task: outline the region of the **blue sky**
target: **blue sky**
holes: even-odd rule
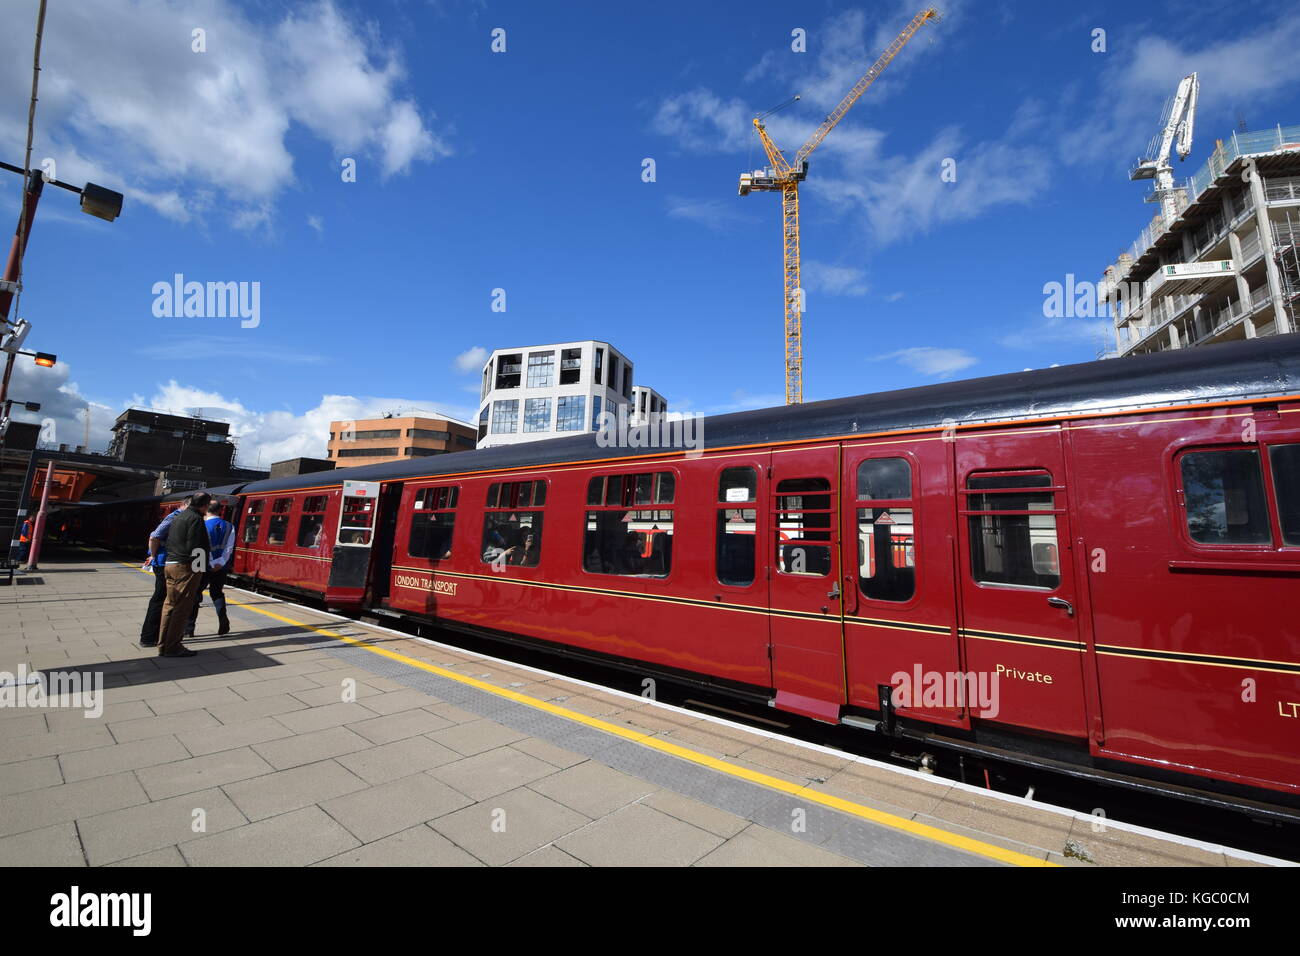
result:
[[[59,179],[106,184],[127,194],[124,216],[111,225],[80,214],[70,193],[47,189],[29,247],[20,312],[36,326],[28,346],[59,353],[57,370],[20,366],[12,394],[44,402],[68,443],[82,442],[82,406],[91,405],[92,447],[105,445],[111,420],[128,404],[202,411],[234,423],[243,465],[323,453],[328,421],[414,407],[474,415],[482,350],[550,341],[605,338],[634,359],[638,381],[659,389],[676,410],[713,412],[781,403],[783,396],[779,198],[736,195],[737,174],[762,163],[749,118],[799,93],[803,99],[768,122],[789,156],[918,8],[919,3],[610,3],[387,0],[286,3],[263,0],[87,0],[49,5],[34,158],[54,157]],[[1155,131],[1161,107],[1185,72],[1200,71],[1201,105],[1192,157],[1175,172],[1189,176],[1242,119],[1250,129],[1300,122],[1300,15],[1290,3],[944,3],[945,20],[924,28],[813,156],[802,196],[807,401],[1095,358],[1106,320],[1043,318],[1043,283],[1096,278],[1152,216],[1126,171]],[[0,55],[0,158],[22,163],[36,0],[4,0]],[[179,273],[191,281],[260,282],[260,324],[243,329],[238,318],[155,317],[153,286]],[[0,176],[0,222],[18,213],[18,176]],[[806,30],[807,53],[791,51],[793,29]],[[506,290],[507,312],[491,311],[494,288]],[[505,30],[506,52],[490,50],[495,28]],[[956,183],[939,176],[947,158],[956,160]],[[642,182],[643,159],[655,160],[655,182]],[[346,158],[356,160],[356,183],[340,176]],[[206,51],[193,51],[193,29],[205,30]],[[1094,29],[1105,30],[1105,52],[1093,52]]]

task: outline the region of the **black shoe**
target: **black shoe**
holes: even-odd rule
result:
[[[142,639],[138,643],[139,647],[149,648],[158,646],[158,641],[156,640],[150,641]]]
[[[229,621],[227,617],[223,615],[219,620],[219,627],[217,633],[220,636],[228,633],[231,629]]]
[[[190,639],[194,638],[195,635],[193,630],[186,630],[181,634],[182,640]]]
[[[182,646],[172,652],[160,651],[159,657],[190,657],[197,656],[198,652]]]

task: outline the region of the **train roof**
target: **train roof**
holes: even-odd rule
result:
[[[1163,406],[1194,404],[1300,394],[1300,332],[1235,342],[956,381],[842,398],[706,417],[701,424],[704,449],[825,438],[837,436],[992,423],[1029,418],[1053,418]],[[639,452],[625,446],[601,447],[594,432],[569,437],[256,481],[237,487],[243,494],[341,485],[344,480],[386,481],[454,473],[528,467],[628,456]]]

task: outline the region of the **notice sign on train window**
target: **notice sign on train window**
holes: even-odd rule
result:
[[[747,487],[731,487],[726,489],[726,502],[745,502],[750,500],[750,493]]]
[[[377,496],[379,488],[379,482],[371,482],[351,480],[344,480],[343,485],[343,495],[349,497],[354,497],[373,498]]]
[[[886,510],[881,515],[876,518],[874,523],[878,525],[893,525],[895,522]]]

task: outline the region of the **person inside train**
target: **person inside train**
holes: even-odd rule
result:
[[[528,529],[523,532],[521,545],[507,549],[510,555],[509,562],[514,565],[525,566],[536,566],[539,559],[539,550],[536,543],[536,537],[532,530]]]

